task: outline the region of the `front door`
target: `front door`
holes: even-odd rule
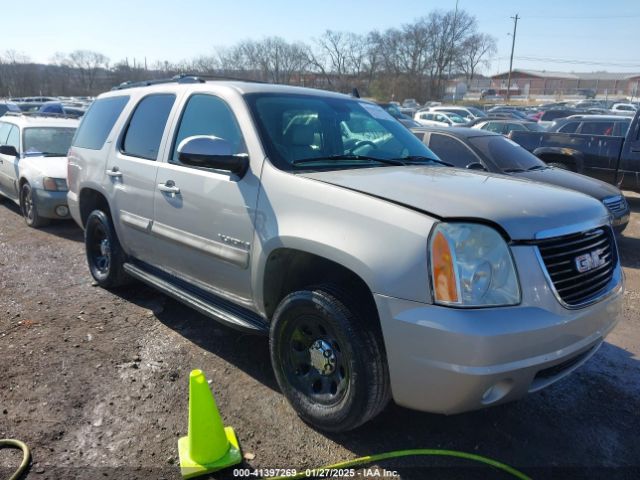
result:
[[[176,126],[172,144],[167,153],[167,161],[159,163],[155,196],[155,212],[152,233],[162,254],[156,256],[157,266],[172,273],[176,273],[190,282],[213,293],[249,306],[251,297],[249,259],[254,230],[253,220],[259,187],[259,179],[251,170],[241,179],[231,173],[182,165],[178,158],[177,147],[184,139],[198,135],[212,135],[227,140],[234,145],[234,154],[247,153],[243,135],[233,112],[224,99],[210,94],[193,94],[186,102],[179,121]]]
[[[19,174],[20,144],[20,135],[18,126],[3,123],[0,127],[0,137],[6,132],[6,138],[1,142],[7,145],[14,146],[18,153],[18,156],[4,155],[0,153],[0,189],[4,195],[12,199],[17,200],[19,195],[17,182]]]

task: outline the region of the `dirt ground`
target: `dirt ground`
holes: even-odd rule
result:
[[[113,293],[94,286],[86,265],[81,230],[72,222],[57,223],[40,231],[27,228],[14,205],[5,200],[0,206],[0,438],[17,437],[30,444],[34,460],[27,479],[181,478],[177,464],[177,440],[187,429],[188,375],[192,368],[202,368],[210,380],[225,423],[235,428],[245,455],[244,468],[309,468],[374,453],[407,448],[447,448],[488,456],[517,468],[535,479],[564,478],[640,479],[640,251],[640,196],[631,194],[632,223],[619,243],[627,281],[623,319],[596,355],[572,375],[545,390],[517,402],[481,411],[449,417],[410,411],[391,404],[379,417],[356,431],[332,436],[315,431],[300,421],[279,392],[270,365],[266,338],[247,335],[225,328],[149,288],[139,284]],[[396,470],[400,479],[512,478],[502,472],[462,460],[442,458],[410,458],[380,463],[378,470],[356,472],[359,479]],[[19,462],[18,451],[0,450],[0,479],[5,479]],[[233,478],[232,470],[209,478]]]

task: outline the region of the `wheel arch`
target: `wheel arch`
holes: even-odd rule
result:
[[[104,194],[100,191],[91,187],[85,187],[80,191],[79,198],[79,206],[81,222],[83,229],[86,225],[87,219],[92,211],[98,209],[103,210],[111,218],[111,212],[108,200]]]
[[[293,247],[279,247],[271,251],[265,260],[261,276],[261,306],[266,316],[270,319],[281,300],[290,293],[310,285],[319,284],[333,283],[352,293],[365,307],[374,309],[377,321],[377,311],[371,287],[365,279],[367,275],[360,274],[347,266],[344,258],[340,260]]]
[[[580,173],[584,171],[584,154],[576,150],[566,148],[542,147],[533,151],[533,154],[542,160],[547,163],[562,163],[570,167],[576,172]]]

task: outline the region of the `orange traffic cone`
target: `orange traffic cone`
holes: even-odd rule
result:
[[[241,451],[234,431],[231,427],[224,428],[214,399],[204,374],[201,370],[194,370],[190,373],[189,394],[189,414],[188,435],[179,439],[178,446],[180,465],[183,478],[190,478],[220,470],[239,463],[242,461]]]

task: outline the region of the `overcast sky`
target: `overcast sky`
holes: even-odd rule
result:
[[[125,58],[153,62],[159,59],[173,61],[213,53],[216,47],[231,45],[239,40],[277,35],[289,40],[311,41],[328,29],[365,33],[374,29],[382,30],[407,23],[435,9],[455,9],[455,0],[402,0],[388,1],[366,0],[233,0],[116,0],[102,1],[80,0],[21,0],[4,3],[0,51],[11,49],[25,54],[35,61],[47,63],[55,53],[84,49],[99,51],[115,62]],[[514,68],[522,68],[567,71],[640,71],[640,55],[637,47],[640,22],[640,0],[459,0],[459,7],[476,16],[480,31],[492,34],[498,41],[498,51],[488,74],[507,70],[511,45],[512,16],[517,13],[522,17],[518,24]]]

